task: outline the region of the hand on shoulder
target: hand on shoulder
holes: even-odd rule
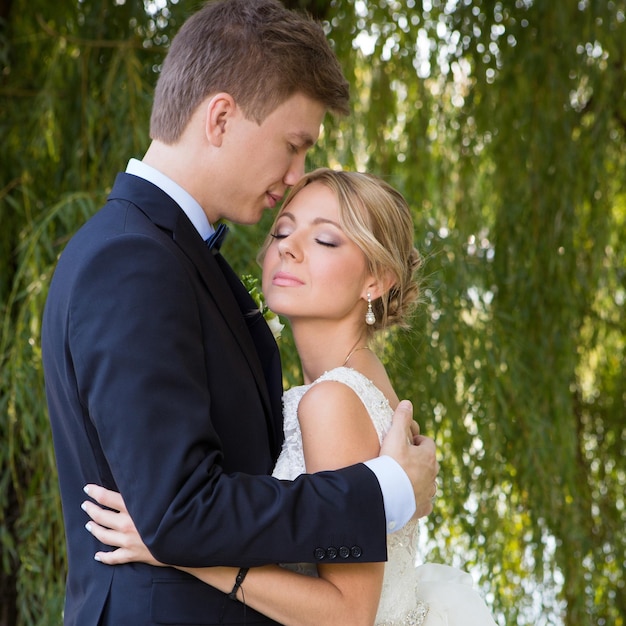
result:
[[[416,507],[415,517],[419,518],[429,514],[432,510],[432,499],[436,492],[436,485],[435,481],[439,470],[439,466],[436,456],[436,445],[432,439],[423,435],[419,434],[419,426],[413,419],[411,402],[404,400],[397,407],[393,417],[392,425],[383,442],[381,449],[381,455],[387,455],[393,458],[402,468],[410,479],[414,494]]]

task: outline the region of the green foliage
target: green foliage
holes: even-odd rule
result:
[[[410,2],[336,2],[335,32],[369,33],[368,49],[338,48],[351,74],[355,97],[355,116],[339,129],[337,160],[385,175],[403,191],[415,209],[416,243],[425,256],[424,306],[410,334],[394,336],[387,347],[388,365],[402,394],[414,399],[423,430],[436,433],[442,459],[442,494],[428,523],[431,557],[470,567],[490,596],[504,623],[535,624],[625,623],[623,566],[626,562],[624,491],[626,480],[624,408],[626,404],[622,368],[624,360],[624,134],[626,130],[624,3],[574,3],[566,9],[556,3],[432,2],[416,9]]]
[[[371,170],[401,189],[414,209],[416,244],[424,256],[423,303],[410,332],[388,334],[381,350],[401,396],[412,398],[423,431],[435,435],[441,456],[441,488],[434,512],[424,523],[425,557],[469,568],[504,624],[625,624],[624,568],[626,563],[625,460],[626,230],[626,42],[624,1],[563,3],[483,0],[444,1],[336,0],[329,2],[292,0],[323,19],[352,86],[353,114],[348,120],[327,119],[321,144],[312,151],[309,163]],[[40,362],[39,327],[47,286],[57,257],[69,237],[102,202],[118,170],[145,150],[152,88],[168,41],[198,2],[186,1],[146,12],[141,2],[13,0],[0,30],[0,216],[0,624],[60,624],[65,563],[63,530]],[[239,273],[260,275],[250,250],[259,248],[272,216],[253,229],[234,226],[224,250]],[[300,382],[299,366],[287,328],[281,338],[286,386]]]
[[[2,70],[0,81],[0,131],[3,147],[0,157],[0,209],[3,227],[0,237],[0,300],[2,304],[0,334],[0,550],[0,624],[61,624],[65,567],[64,536],[51,436],[48,424],[39,346],[41,316],[50,277],[57,257],[69,237],[101,204],[116,172],[123,168],[128,157],[141,154],[147,145],[147,123],[155,66],[160,62],[167,39],[161,31],[167,25],[159,14],[149,19],[138,2],[116,7],[107,2],[59,3],[14,1],[0,35]]]

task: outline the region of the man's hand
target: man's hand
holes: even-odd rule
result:
[[[414,493],[416,508],[415,517],[419,518],[428,515],[432,510],[433,506],[432,501],[437,491],[436,480],[439,469],[439,465],[436,458],[436,447],[433,440],[420,434],[418,425],[412,418],[412,404],[404,399],[398,406],[394,414],[392,425],[383,442],[380,454],[389,456],[399,463],[411,481]]]

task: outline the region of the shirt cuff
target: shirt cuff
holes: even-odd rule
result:
[[[412,485],[407,475],[400,465],[391,457],[383,455],[374,459],[366,461],[365,465],[373,472],[378,480],[382,493],[388,533],[392,533],[402,528],[414,515],[416,508]]]

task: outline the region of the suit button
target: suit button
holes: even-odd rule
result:
[[[351,553],[350,549],[346,546],[341,546],[339,549],[339,556],[344,559],[348,558],[349,557]]]
[[[319,547],[314,550],[314,557],[316,561],[320,561],[324,559],[326,556],[326,552],[323,548]]]
[[[328,558],[332,560],[336,558],[338,553],[337,548],[336,548],[332,546],[327,548],[326,553]]]
[[[360,558],[362,555],[362,549],[358,546],[354,545],[351,549],[351,553],[354,558]]]

